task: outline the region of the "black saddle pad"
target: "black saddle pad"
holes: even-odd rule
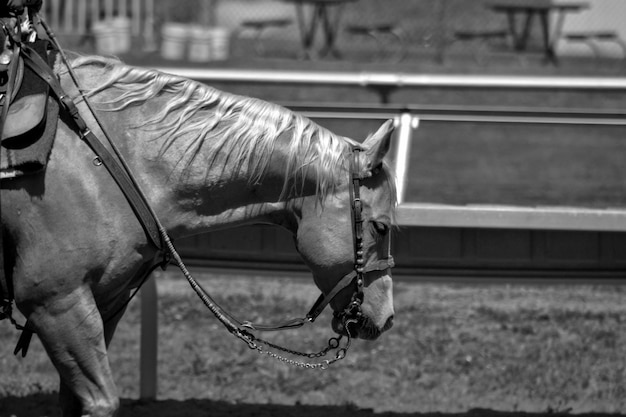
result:
[[[24,67],[24,77],[20,89],[17,93],[14,101],[16,101],[23,97],[34,94],[37,94],[48,90],[48,84],[40,77],[27,65]],[[28,45],[47,62],[49,66],[53,67],[56,57],[56,53],[51,49],[49,40],[37,40],[34,42]]]
[[[55,100],[48,96],[47,103],[46,121],[35,128],[19,137],[2,141],[2,148],[0,152],[0,171],[3,178],[19,176],[39,172],[45,168],[53,145],[58,119],[59,105]],[[48,95],[48,85],[29,67],[25,65],[24,78],[20,90],[17,94],[15,100],[27,96],[44,92]],[[49,42],[44,40],[38,40],[30,46],[52,66],[56,58],[56,52],[50,51]]]
[[[2,149],[0,153],[0,172],[3,178],[9,178],[23,175],[32,174],[42,171],[46,165],[53,146],[57,126],[59,106],[56,100],[48,96],[47,113],[46,121],[40,132],[38,128],[28,134],[38,138],[35,140],[25,140],[22,142],[15,142],[15,148],[6,148],[12,144],[9,140],[2,143]]]

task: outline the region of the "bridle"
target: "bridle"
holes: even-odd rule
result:
[[[351,211],[350,215],[352,224],[353,252],[354,257],[353,270],[342,277],[327,294],[322,293],[304,318],[290,320],[278,325],[273,326],[254,324],[250,322],[240,322],[241,327],[251,330],[266,331],[274,331],[300,327],[307,323],[314,322],[330,302],[344,289],[355,283],[355,288],[352,295],[351,300],[344,310],[333,314],[344,323],[349,320],[358,320],[362,315],[361,307],[364,296],[364,278],[367,273],[375,271],[384,271],[394,267],[394,260],[390,253],[390,240],[388,236],[388,249],[387,258],[376,261],[366,265],[364,257],[363,226],[363,208],[360,193],[361,182],[364,177],[360,169],[359,153],[363,150],[359,147],[353,147],[350,156],[350,170],[351,180],[349,184],[349,192],[351,203]]]
[[[364,284],[365,274],[375,271],[384,271],[394,267],[394,261],[390,251],[390,240],[388,236],[388,246],[387,257],[366,265],[364,257],[363,226],[363,208],[360,193],[361,182],[364,178],[360,168],[359,154],[363,149],[359,147],[353,147],[350,157],[350,164],[351,180],[349,184],[349,192],[351,203],[351,213],[353,244],[354,262],[353,270],[342,278],[327,295],[322,295],[318,300],[307,316],[313,321],[340,291],[355,283],[356,287],[349,303],[343,311],[334,313],[335,317],[341,321],[348,332],[347,323],[359,320],[362,316],[361,306],[364,298]]]
[[[322,293],[304,318],[292,319],[277,325],[254,324],[248,321],[240,321],[221,308],[191,275],[174,247],[165,229],[148,203],[122,156],[108,136],[97,115],[90,106],[66,57],[53,34],[42,19],[41,23],[56,47],[84,101],[114,152],[114,157],[94,135],[83,119],[73,101],[63,91],[59,82],[51,71],[40,63],[40,59],[27,48],[25,55],[41,77],[50,85],[53,92],[70,115],[80,136],[92,149],[97,156],[96,158],[111,174],[124,194],[144,229],[150,241],[164,257],[162,264],[175,262],[191,286],[205,305],[230,332],[247,343],[250,348],[269,355],[279,360],[301,367],[325,369],[332,363],[345,357],[351,340],[350,326],[359,322],[363,316],[362,310],[364,281],[366,273],[374,271],[383,271],[393,267],[394,262],[390,252],[390,242],[388,248],[388,257],[366,265],[364,258],[363,227],[363,208],[360,196],[361,182],[364,178],[360,165],[359,157],[362,147],[354,146],[350,155],[350,170],[349,193],[351,201],[351,216],[353,236],[354,263],[353,270],[342,277],[328,294]],[[251,331],[274,331],[298,328],[307,323],[312,323],[341,291],[351,285],[355,286],[350,302],[344,310],[334,313],[346,330],[348,340],[344,347],[340,347],[341,336],[329,339],[327,347],[318,353],[304,353],[284,348],[256,337]],[[295,361],[265,350],[258,343],[292,354],[312,358],[323,356],[331,350],[337,350],[335,358],[314,364]],[[17,347],[25,352],[28,345],[26,340],[26,346]],[[23,332],[30,332],[26,324]]]
[[[362,319],[363,315],[361,307],[364,299],[365,274],[375,271],[384,271],[394,267],[394,261],[390,251],[390,236],[386,236],[387,242],[387,257],[368,264],[365,263],[364,254],[363,227],[363,207],[360,195],[361,182],[364,178],[360,165],[359,155],[363,148],[354,146],[350,155],[350,171],[349,192],[351,203],[350,217],[352,225],[353,247],[354,262],[352,271],[347,274],[326,294],[322,293],[304,318],[290,320],[278,325],[262,325],[239,321],[229,316],[237,324],[230,331],[248,343],[249,347],[270,355],[280,360],[297,366],[325,368],[332,363],[345,357],[350,343],[351,334],[350,326],[355,325]],[[265,331],[274,331],[298,328],[307,323],[313,323],[329,303],[344,289],[355,285],[349,304],[341,311],[337,311],[333,313],[342,325],[348,337],[346,347],[339,349],[339,338],[331,338],[328,343],[328,347],[319,353],[307,354],[283,348],[256,337],[249,332],[250,330]],[[338,349],[336,358],[316,364],[303,363],[284,358],[274,353],[265,351],[257,345],[257,341],[276,349],[311,358],[322,356],[332,349]]]

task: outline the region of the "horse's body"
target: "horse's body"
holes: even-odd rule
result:
[[[256,100],[222,93],[199,83],[94,57],[72,59],[82,86],[89,93],[106,131],[122,152],[139,185],[170,236],[175,238],[248,223],[273,223],[292,231],[298,250],[313,273],[316,284],[326,294],[354,265],[349,185],[350,178],[348,153],[356,143],[338,136],[278,106]],[[2,219],[7,277],[14,285],[15,303],[27,319],[29,327],[37,334],[61,376],[61,403],[65,415],[111,416],[118,409],[118,400],[107,357],[107,347],[129,294],[161,259],[111,175],[93,159],[97,156],[79,137],[65,115],[58,124],[55,144],[45,173],[2,181]],[[388,256],[385,235],[393,220],[394,190],[387,168],[379,169],[389,145],[392,128],[388,122],[365,142],[359,158],[363,175],[364,257],[366,264]],[[393,313],[390,271],[386,270],[367,273],[362,310],[365,317],[356,330],[358,337],[375,338],[390,326]],[[77,98],[79,110],[97,137],[104,137],[86,108],[61,62],[55,69],[67,94]],[[345,289],[330,304],[335,311],[341,311],[350,300],[352,290]],[[345,331],[339,323],[334,323],[335,331]]]

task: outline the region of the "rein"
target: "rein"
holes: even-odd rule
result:
[[[121,189],[140,222],[150,241],[163,255],[162,267],[173,261],[178,266],[190,285],[205,305],[226,328],[229,332],[245,342],[249,347],[283,362],[300,367],[325,369],[331,364],[345,357],[350,346],[352,336],[349,328],[357,323],[362,317],[361,305],[363,301],[364,276],[368,271],[385,270],[394,266],[393,258],[389,254],[387,259],[383,259],[366,266],[364,261],[362,204],[360,198],[360,189],[362,177],[360,172],[359,153],[362,149],[356,146],[352,150],[350,163],[351,179],[349,184],[351,203],[351,216],[353,231],[354,261],[354,269],[343,277],[328,294],[321,294],[305,317],[289,320],[277,325],[254,324],[248,321],[241,321],[233,317],[215,302],[212,298],[192,276],[187,269],[163,226],[141,190],[124,158],[110,138],[80,86],[77,78],[66,56],[53,33],[42,18],[40,22],[59,53],[72,79],[88,109],[103,133],[113,153],[102,144],[89,128],[72,99],[65,94],[56,76],[40,57],[26,44],[23,48],[23,55],[27,64],[36,71],[39,76],[50,85],[52,91],[73,121],[81,139],[87,143],[97,156],[94,160],[95,165],[104,165]],[[333,313],[341,322],[347,334],[347,342],[341,347],[341,336],[330,338],[326,347],[317,353],[304,353],[282,347],[257,337],[251,331],[274,331],[298,328],[315,320],[338,293],[354,283],[356,287],[349,304],[343,311]],[[286,358],[272,351],[267,350],[261,345],[294,355],[310,358],[322,357],[332,350],[336,350],[335,358],[316,363],[302,362]],[[27,321],[15,352],[21,350],[25,356],[31,334]],[[127,302],[135,295],[136,290]]]

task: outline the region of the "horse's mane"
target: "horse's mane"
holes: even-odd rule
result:
[[[288,147],[282,195],[286,197],[297,185],[297,180],[305,178],[307,169],[315,169],[317,194],[321,201],[332,192],[337,182],[336,175],[345,171],[347,162],[346,154],[358,143],[337,135],[306,118],[278,105],[261,100],[227,93],[189,79],[149,69],[129,66],[116,59],[97,56],[79,56],[73,60],[72,67],[92,65],[104,68],[104,79],[97,85],[86,92],[89,97],[112,87],[121,91],[119,96],[107,102],[106,110],[117,111],[135,104],[140,104],[166,93],[170,95],[166,105],[149,120],[143,120],[138,128],[149,129],[165,139],[161,146],[162,155],[180,138],[188,138],[184,160],[178,161],[189,167],[207,140],[218,150],[225,152],[233,161],[239,161],[241,167],[249,168],[251,184],[259,181],[268,166],[272,152],[279,138],[287,139]]]

